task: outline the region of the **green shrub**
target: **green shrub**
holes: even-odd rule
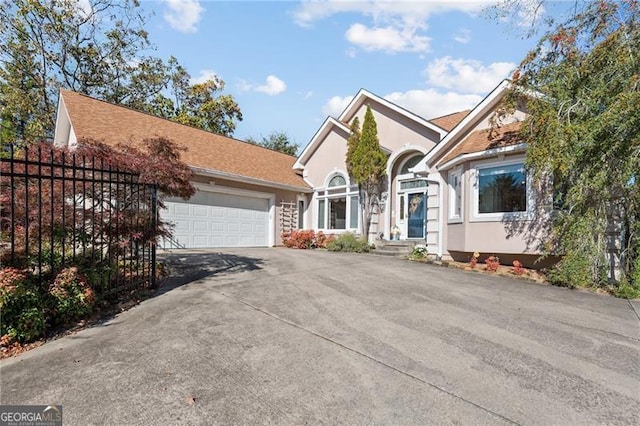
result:
[[[552,267],[547,275],[550,282],[556,285],[565,286],[570,288],[581,287],[592,287],[596,285],[593,279],[594,275],[593,270],[594,267],[587,255],[580,255],[573,252],[565,255],[562,260]]]
[[[628,278],[623,278],[620,283],[618,287],[614,291],[614,295],[621,298],[632,299],[636,298],[640,298],[640,257],[635,259],[633,263],[633,268]]]
[[[366,240],[351,233],[345,233],[337,237],[332,241],[327,244],[327,249],[330,251],[349,252],[364,253],[370,251],[370,246]]]
[[[75,321],[86,318],[92,313],[95,300],[94,291],[88,283],[86,277],[78,271],[78,267],[69,267],[61,271],[56,277],[49,291],[54,300],[54,304],[55,318],[56,322],[62,325],[67,325]]]
[[[425,245],[421,244],[420,245],[416,245],[409,256],[412,259],[421,259],[427,257],[428,253],[427,247]]]
[[[43,335],[46,325],[44,296],[32,282],[25,271],[14,268],[5,268],[0,270],[0,309],[2,317],[0,323],[0,334],[4,343],[18,342],[22,343],[32,341]]]
[[[618,286],[613,292],[615,296],[620,298],[631,299],[640,298],[640,285],[630,282],[625,279],[623,279]]]

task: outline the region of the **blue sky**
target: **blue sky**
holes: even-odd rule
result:
[[[509,76],[536,41],[523,37],[531,16],[514,13],[509,22],[489,18],[483,10],[490,2],[467,1],[453,2],[415,1],[409,2],[349,1],[251,1],[143,0],[140,7],[153,13],[147,27],[150,38],[157,48],[156,55],[163,57],[174,55],[190,72],[194,81],[216,74],[226,82],[225,93],[233,95],[245,116],[233,135],[240,139],[265,137],[273,131],[284,131],[301,147],[305,146],[328,115],[337,116],[361,87],[390,100],[426,118],[430,118],[473,107],[498,83]],[[549,13],[548,7],[538,12]]]

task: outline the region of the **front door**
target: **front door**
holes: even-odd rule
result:
[[[416,193],[407,193],[407,238],[425,239],[425,227],[426,205],[426,194],[423,192]]]

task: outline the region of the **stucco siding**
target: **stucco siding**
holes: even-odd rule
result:
[[[346,172],[346,156],[347,148],[346,141],[349,136],[340,130],[335,131],[331,131],[324,140],[318,147],[305,165],[303,175],[305,179],[314,189],[324,187],[328,176],[336,171]]]
[[[376,122],[379,140],[381,145],[390,151],[402,150],[404,146],[413,145],[423,146],[429,150],[439,141],[439,136],[436,132],[421,125],[407,117],[382,105],[372,101],[370,105]],[[364,121],[364,117],[366,110],[366,105],[363,105],[355,115],[358,116],[361,126]]]
[[[474,171],[476,166],[499,164],[503,162],[524,161],[525,157],[521,155],[516,156],[494,157],[474,162],[465,162],[462,166],[462,188],[463,192],[462,223],[449,223],[448,219],[450,206],[449,191],[449,172],[444,176],[447,181],[444,196],[444,206],[446,214],[445,251],[496,253],[531,254],[540,254],[539,247],[544,228],[537,227],[538,223],[530,220],[544,215],[543,211],[537,210],[539,206],[538,200],[540,195],[528,185],[530,191],[528,204],[529,214],[521,217],[507,215],[502,219],[491,218],[484,220],[475,215],[474,210],[476,203],[477,192],[474,188]]]

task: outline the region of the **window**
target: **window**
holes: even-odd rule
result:
[[[305,201],[299,198],[298,203],[298,214],[297,221],[298,219],[297,228],[300,229],[304,229],[304,219]]]
[[[477,214],[483,214],[521,212],[527,212],[527,178],[523,163],[515,163],[517,164],[503,165],[492,167],[477,168]]]
[[[329,199],[329,215],[330,219],[329,224],[329,229],[346,229],[346,200],[343,198],[339,199]]]
[[[317,192],[318,201],[318,213],[317,228],[320,230],[356,230],[358,227],[358,204],[359,198],[357,194],[357,187],[349,187],[347,180],[343,175],[336,174],[329,179],[327,185],[327,190]]]
[[[400,170],[399,174],[401,175],[410,173],[409,169],[415,167],[423,157],[422,155],[418,155],[411,157],[405,161]]]
[[[335,175],[329,182],[328,187],[332,188],[335,187],[346,186],[346,181],[344,177],[340,175]]]
[[[321,198],[318,202],[318,228],[321,229],[325,228],[325,214],[326,216],[325,208],[326,200],[322,199]]]
[[[357,196],[351,196],[350,199],[351,199],[350,212],[350,228],[358,228],[359,204],[358,206],[359,201],[359,197]]]
[[[462,221],[462,203],[463,199],[462,188],[462,170],[458,170],[450,173],[449,176],[449,221]]]

